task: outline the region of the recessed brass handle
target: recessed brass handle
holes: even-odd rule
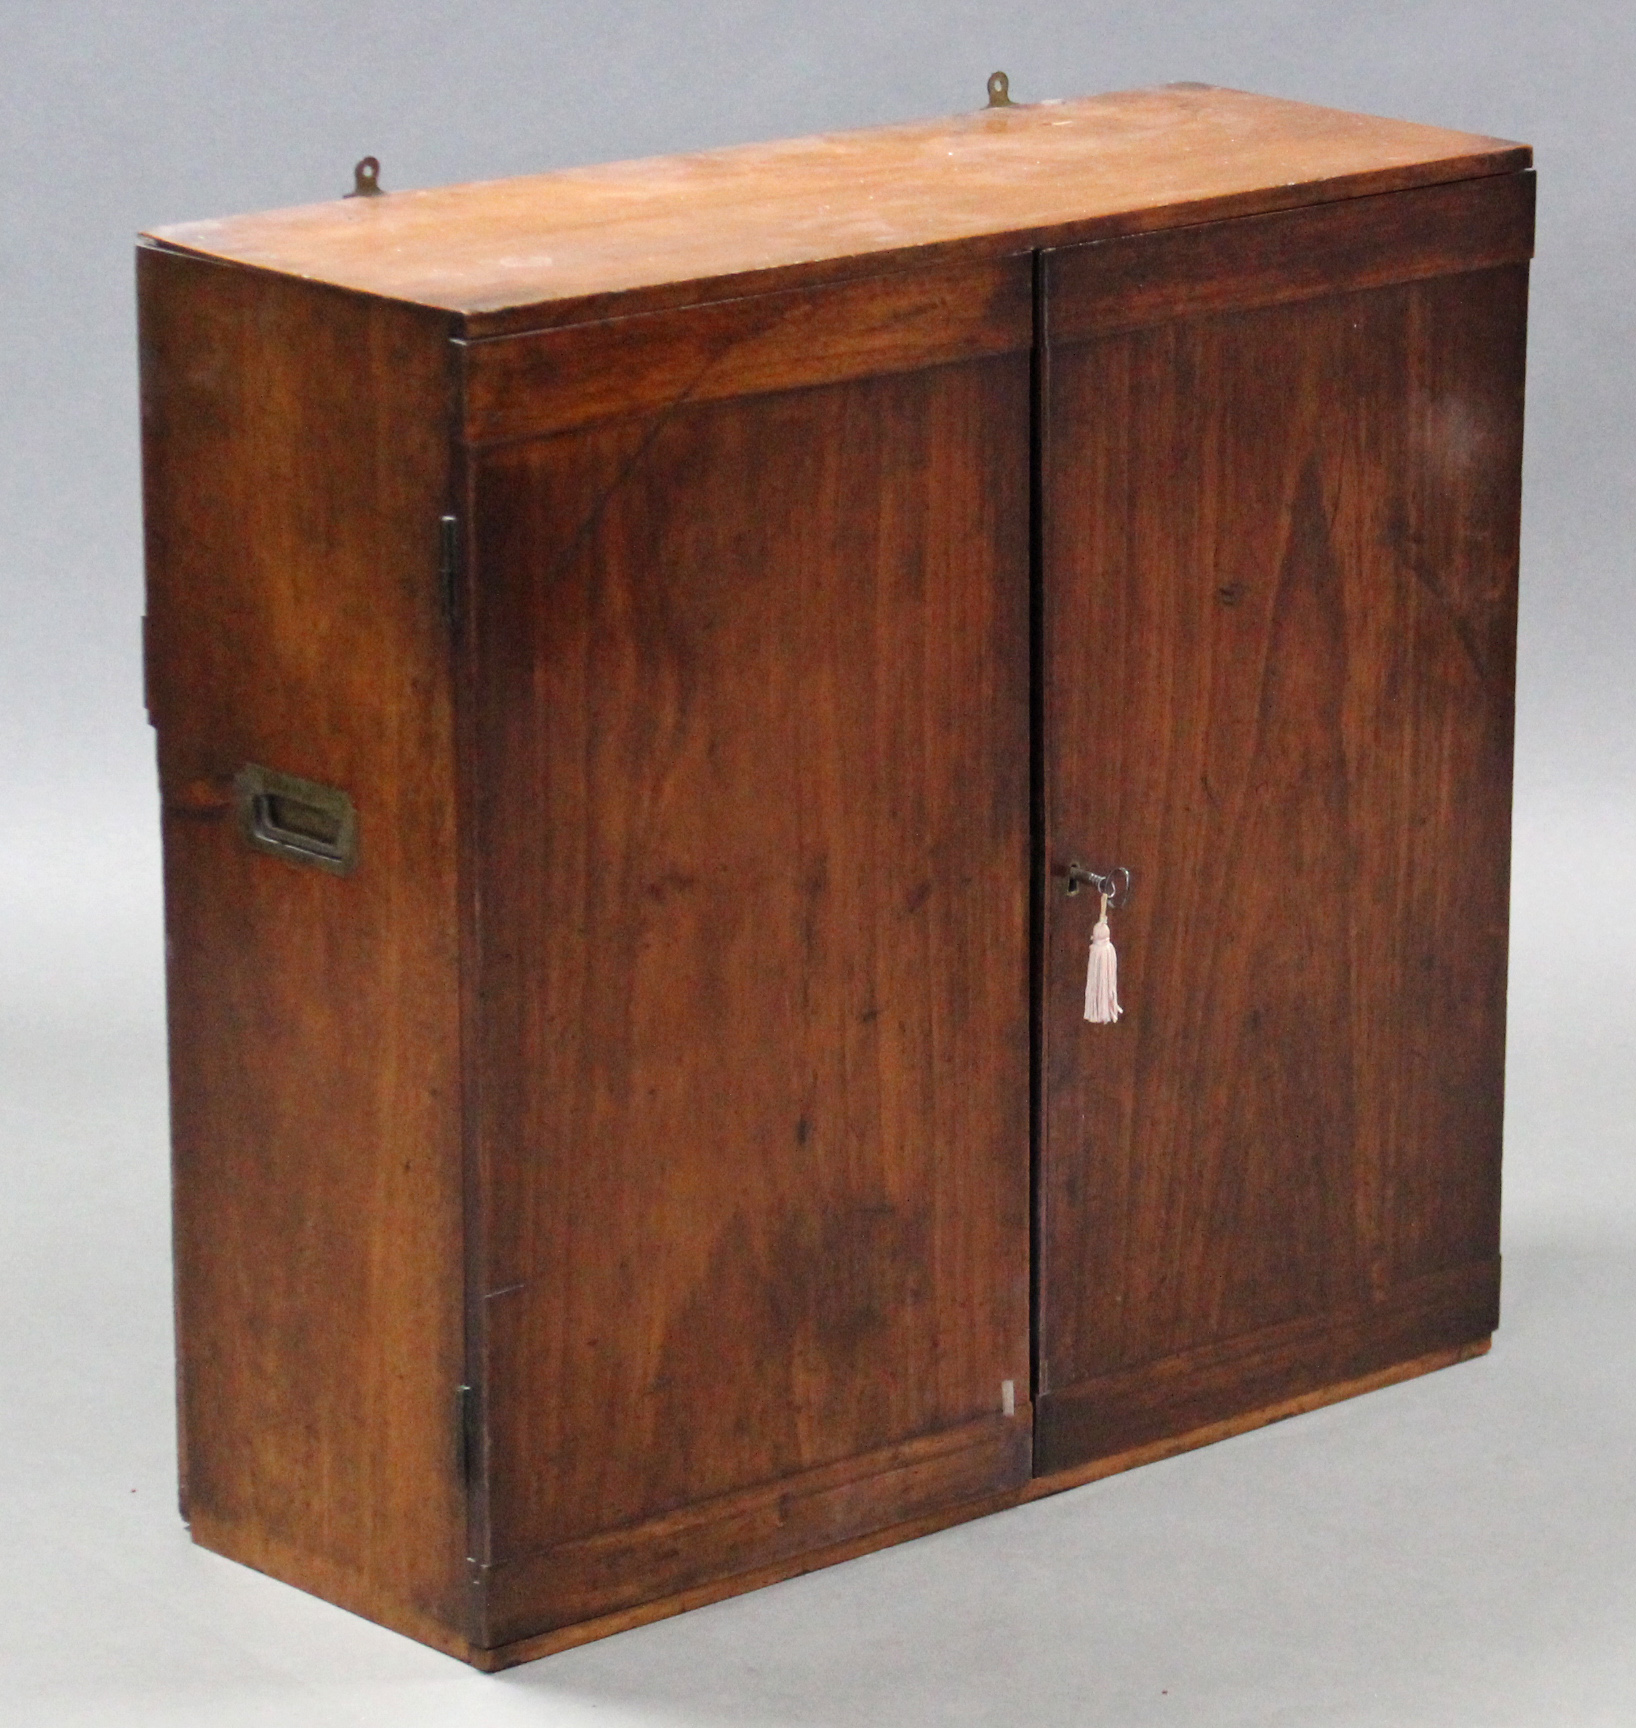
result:
[[[348,874],[356,867],[358,847],[356,810],[346,792],[252,764],[245,766],[235,780],[235,797],[243,836],[252,847],[296,862],[306,863],[336,874]]]

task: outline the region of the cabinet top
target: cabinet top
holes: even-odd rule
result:
[[[1192,83],[1064,101],[996,107],[948,118],[486,182],[365,197],[154,229],[145,242],[456,314],[472,336],[548,326],[736,293],[1121,234],[1527,168],[1531,150],[1505,141]]]

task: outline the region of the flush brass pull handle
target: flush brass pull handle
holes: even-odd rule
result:
[[[235,780],[235,796],[243,838],[256,849],[342,875],[352,872],[357,862],[358,843],[356,810],[346,792],[251,764],[245,766]]]

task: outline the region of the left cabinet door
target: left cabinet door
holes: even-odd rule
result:
[[[768,1567],[1018,1484],[1029,1472],[1027,865],[1030,264],[1026,259],[879,278],[470,344],[464,367],[473,515],[468,713],[479,1176],[476,1327],[481,1357],[484,1635],[495,1646]]]

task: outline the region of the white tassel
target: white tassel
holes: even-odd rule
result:
[[[1122,1012],[1117,997],[1117,956],[1112,944],[1107,918],[1108,896],[1104,893],[1101,898],[1099,919],[1093,929],[1089,956],[1084,1013],[1084,1018],[1091,1023],[1108,1024],[1116,1022]]]

